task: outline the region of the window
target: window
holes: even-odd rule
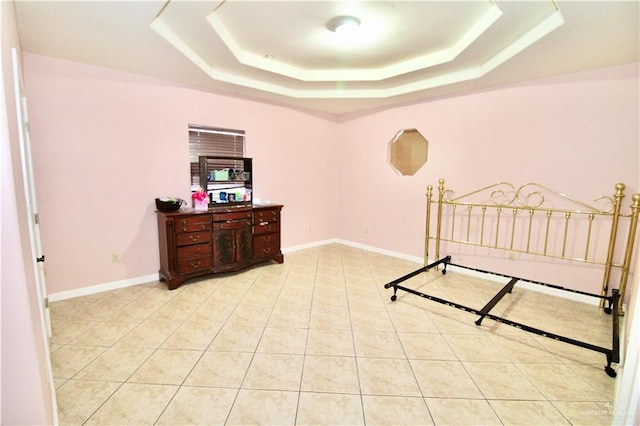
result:
[[[196,125],[189,125],[189,152],[191,176],[191,184],[192,188],[196,188],[200,186],[199,171],[199,156],[212,156],[241,157],[245,157],[245,132],[242,130],[237,130],[207,127]]]

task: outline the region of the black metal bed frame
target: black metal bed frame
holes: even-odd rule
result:
[[[451,256],[447,256],[383,285],[385,289],[393,287],[392,301],[397,300],[397,291],[402,290],[429,300],[459,309],[480,316],[475,322],[479,327],[485,317],[497,322],[510,326],[538,335],[604,354],[607,361],[604,371],[611,377],[615,377],[617,373],[611,366],[612,363],[619,363],[620,359],[619,348],[619,311],[618,307],[620,296],[617,289],[612,289],[612,296],[604,296],[566,288],[556,285],[474,268],[452,263]],[[604,309],[607,314],[613,314],[612,321],[612,348],[606,348],[553,333],[510,320],[506,318],[492,314],[491,311],[507,293],[511,293],[515,285],[519,281],[526,282],[559,290],[571,292],[600,299],[608,304]],[[471,270],[482,273],[509,278],[509,282],[488,302],[479,310],[431,295],[400,285],[404,281],[443,264],[442,274],[446,274],[448,265]]]

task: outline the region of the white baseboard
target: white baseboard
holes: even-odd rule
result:
[[[283,253],[289,253],[305,249],[317,247],[332,244],[339,244],[361,249],[366,251],[373,252],[418,263],[419,264],[423,263],[423,258],[408,255],[403,253],[396,252],[367,245],[337,238],[329,239],[282,249]]]
[[[159,280],[159,273],[144,276],[90,286],[67,291],[49,294],[48,298],[50,302],[54,302],[73,298],[77,297],[90,295],[126,287],[142,284]],[[312,248],[333,244],[341,244],[395,257],[418,262],[423,262],[420,258],[413,257],[403,254],[344,240],[333,238],[285,248],[282,249],[283,254],[291,253],[302,250]]]
[[[107,291],[147,283],[159,280],[159,273],[122,280],[85,287],[72,290],[49,294],[48,298],[50,302],[54,302],[77,297],[90,295]]]
[[[52,302],[93,294],[155,281],[159,281],[159,273],[112,282],[56,293],[50,294],[48,299]],[[403,253],[392,251],[337,238],[333,238],[281,249],[284,254],[291,253],[302,250],[312,248],[333,244],[340,244],[409,261],[417,263],[416,269],[423,264],[423,259],[419,257],[413,256]],[[579,294],[555,289],[525,282],[519,282],[517,286],[523,288],[572,300],[595,305],[599,304],[600,299]],[[448,266],[455,268],[457,272],[479,278],[495,281],[506,284],[505,278],[452,266]]]
[[[340,240],[336,239],[326,239],[328,240],[323,240],[290,247],[282,248],[282,253],[285,254],[294,252],[306,249],[318,247],[322,246],[336,243],[340,243]]]
[[[423,258],[409,255],[404,253],[396,252],[371,246],[366,245],[345,240],[337,239],[336,241],[337,243],[357,248],[368,251],[385,255],[409,261],[414,262],[421,265],[423,264]]]

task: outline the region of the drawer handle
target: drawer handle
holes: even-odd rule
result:
[[[266,231],[270,231],[271,229],[271,225],[266,225],[265,228]]]
[[[271,252],[271,248],[264,248],[263,251],[264,254],[267,254]]]
[[[182,222],[182,228],[183,232],[187,230],[187,228],[186,223],[187,225],[186,219],[183,219]]]
[[[263,241],[267,242],[270,241],[271,237],[272,236],[265,236],[264,238],[263,236]]]
[[[229,219],[225,221],[227,222],[225,223],[236,223],[240,222],[240,220],[234,219]]]
[[[190,265],[193,269],[196,269],[200,267],[201,263],[201,261],[196,261],[198,262],[191,262]]]
[[[201,230],[205,230],[206,228],[205,224],[204,223],[200,225],[201,229]]]
[[[192,240],[191,241],[195,242],[199,240],[200,236],[201,235],[190,235],[190,237],[188,237]]]
[[[226,223],[227,224],[232,224],[241,223],[243,222],[247,225],[251,225],[251,221],[249,220],[243,220],[245,221],[239,220],[227,220],[225,223],[220,225],[220,228],[223,229]]]

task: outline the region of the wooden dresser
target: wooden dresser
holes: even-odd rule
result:
[[[192,209],[181,210],[174,212],[157,212],[160,259],[160,280],[167,282],[169,289],[175,289],[189,279],[206,275],[223,272],[238,271],[260,262],[271,261],[282,263],[284,259],[280,244],[280,225],[282,205],[272,204],[262,204],[253,206],[223,207],[211,208],[207,211],[197,212]]]

